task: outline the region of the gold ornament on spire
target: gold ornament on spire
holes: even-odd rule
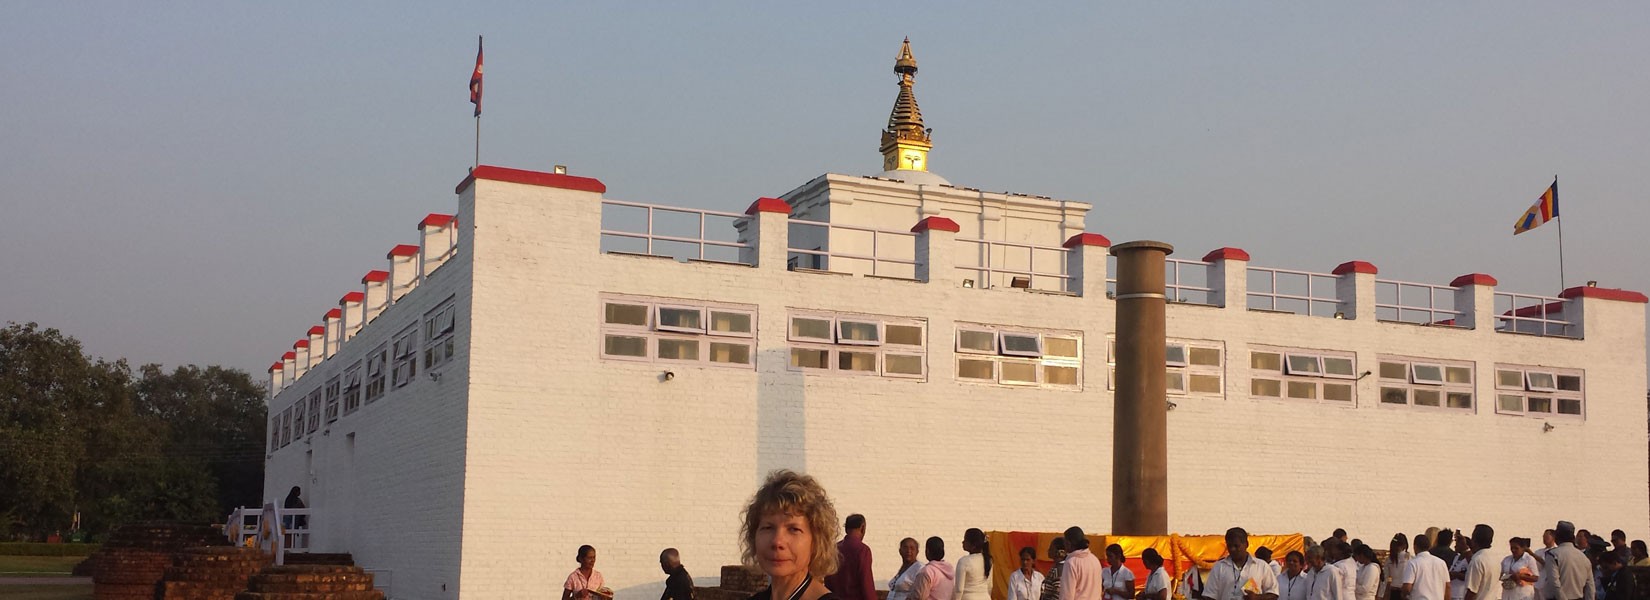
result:
[[[914,78],[918,69],[907,36],[896,60],[894,70],[899,76],[899,92],[886,129],[882,131],[880,150],[884,157],[884,171],[905,170],[928,171],[927,155],[932,146],[930,132],[925,126],[913,92]]]

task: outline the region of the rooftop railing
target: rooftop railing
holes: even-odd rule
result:
[[[787,263],[790,269],[802,268],[885,277],[914,278],[916,273],[915,246],[916,234],[906,231],[887,230],[817,221],[789,219],[789,243]]]
[[[1455,309],[1455,298],[1456,288],[1449,286],[1376,279],[1376,317],[1381,321],[1433,325],[1472,327],[1472,323],[1462,323],[1458,320],[1464,312]]]
[[[1339,300],[1336,290],[1338,277],[1330,274],[1261,267],[1248,267],[1247,276],[1248,280],[1247,309],[1254,310],[1285,312],[1309,316],[1332,317],[1336,314]]]
[[[1495,292],[1496,332],[1513,333],[1552,337],[1577,337],[1574,323],[1563,317],[1562,310],[1566,300],[1560,298],[1501,292]]]
[[[959,239],[963,249],[956,268],[972,276],[976,288],[1005,287],[1017,287],[1049,291],[1070,292],[1072,276],[1067,271],[1069,249],[1061,247],[978,239]]]
[[[734,222],[745,216],[741,214],[603,199],[602,206],[601,251],[670,257],[680,261],[701,260],[724,262],[740,262],[740,251],[750,246],[738,242]]]
[[[1165,293],[1168,303],[1181,303],[1205,305],[1215,305],[1219,302],[1214,297],[1213,288],[1209,285],[1210,271],[1210,263],[1199,261],[1168,258],[1165,264]]]

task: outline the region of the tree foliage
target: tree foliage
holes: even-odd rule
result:
[[[262,494],[264,390],[242,370],[188,365],[166,372],[158,365],[144,365],[134,373],[124,360],[110,362],[86,356],[79,342],[55,329],[12,323],[0,330],[0,532],[34,535],[68,529],[77,510],[82,516],[82,527],[98,534],[121,522],[142,519],[216,520],[236,506],[257,504]]]

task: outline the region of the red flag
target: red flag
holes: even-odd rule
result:
[[[470,93],[470,100],[475,106],[474,116],[478,118],[481,113],[481,104],[483,85],[483,62],[482,41],[480,36],[478,36],[478,52],[475,65],[469,85]]]

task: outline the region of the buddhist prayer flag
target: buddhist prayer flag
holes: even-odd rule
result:
[[[478,36],[478,52],[474,69],[469,83],[470,95],[470,101],[475,105],[474,116],[478,118],[481,113],[481,104],[483,85],[483,60],[482,41],[480,36]]]
[[[1557,183],[1556,179],[1529,210],[1515,222],[1514,235],[1528,231],[1559,217]]]

